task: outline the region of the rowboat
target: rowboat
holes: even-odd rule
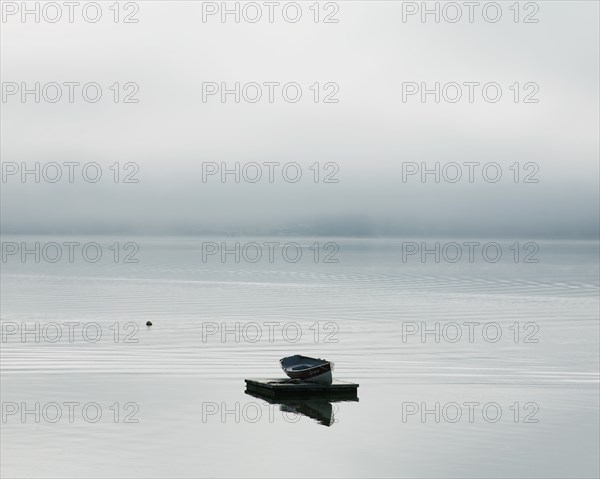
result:
[[[300,355],[294,355],[280,359],[281,367],[287,376],[293,379],[309,382],[328,384],[332,384],[332,372],[334,364],[326,360],[313,358]]]

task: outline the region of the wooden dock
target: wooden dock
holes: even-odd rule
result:
[[[334,379],[331,385],[306,382],[284,378],[276,378],[274,379],[245,379],[247,392],[255,392],[263,396],[274,398],[321,398],[356,399],[359,384]]]

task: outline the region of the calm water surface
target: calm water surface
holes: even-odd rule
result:
[[[524,262],[523,240],[515,263],[514,240],[498,241],[504,255],[498,262],[485,261],[476,248],[473,263],[464,257],[456,263],[411,254],[403,263],[403,244],[440,241],[405,239],[285,238],[40,237],[6,236],[2,241],[28,244],[71,241],[100,243],[104,256],[96,263],[85,262],[76,254],[74,262],[20,261],[11,255],[2,264],[2,295],[1,394],[4,413],[0,437],[4,477],[599,477],[599,279],[598,242],[538,241],[537,263]],[[274,404],[244,393],[244,378],[282,376],[277,359],[298,352],[335,361],[335,378],[359,382],[359,401]],[[275,246],[272,262],[266,249],[256,263],[217,254],[203,258],[203,242],[232,244],[298,242],[303,256],[296,262],[284,262],[281,248]],[[135,263],[123,263],[123,244],[132,241],[139,245]],[[114,262],[114,242],[121,255]],[[246,260],[256,255],[247,248]]]

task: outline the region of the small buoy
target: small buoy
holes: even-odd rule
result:
[[[146,326],[152,326],[152,322],[151,321],[147,321],[146,324]]]

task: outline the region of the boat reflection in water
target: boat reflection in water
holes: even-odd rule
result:
[[[290,397],[282,398],[273,398],[259,393],[259,392],[245,390],[246,394],[265,401],[270,404],[279,405],[282,412],[289,413],[293,413],[311,418],[320,424],[328,427],[333,425],[336,421],[334,415],[334,410],[337,409],[332,403],[345,402],[350,401],[357,402],[359,398],[329,398],[325,397],[305,398],[294,398]]]

